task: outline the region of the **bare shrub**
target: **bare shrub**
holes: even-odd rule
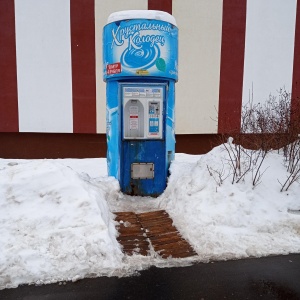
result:
[[[230,136],[227,143],[223,143],[224,147],[226,150],[228,154],[229,159],[227,161],[232,171],[232,179],[231,183],[237,183],[242,180],[243,180],[245,176],[249,171],[251,169],[252,163],[252,158],[251,153],[249,154],[247,150],[242,147],[241,144],[237,143],[233,143],[234,139]]]
[[[215,181],[219,187],[220,186],[221,186],[226,178],[230,175],[228,174],[226,174],[224,166],[224,164],[222,164],[222,168],[220,169],[214,169],[211,167],[207,165],[208,173],[209,171],[210,176],[212,176]]]
[[[240,132],[236,131],[221,135],[221,143],[228,155],[226,162],[230,167],[231,183],[233,184],[244,180],[248,173],[252,175],[252,186],[255,187],[262,181],[262,176],[268,168],[264,166],[267,155],[272,150],[277,149],[279,152],[282,148],[286,167],[289,174],[285,182],[281,183],[281,191],[286,190],[295,182],[300,180],[300,142],[298,136],[300,132],[300,98],[296,104],[291,107],[291,93],[284,88],[280,88],[276,96],[270,94],[268,99],[262,103],[253,103],[253,91],[252,96],[242,109]],[[216,174],[208,167],[210,174]],[[215,180],[219,184],[221,179]]]
[[[229,165],[231,170],[232,177],[231,184],[237,183],[244,180],[246,175],[250,172],[252,175],[252,186],[254,187],[258,185],[261,181],[261,179],[266,169],[262,170],[262,165],[269,151],[262,151],[261,149],[257,150],[249,149],[244,148],[239,142],[240,140],[240,136],[236,134],[237,142],[232,137],[232,141],[223,144],[226,151],[227,151],[229,159],[226,161]]]
[[[286,180],[283,184],[278,180],[281,186],[281,192],[283,191],[287,191],[292,184],[300,179],[300,140],[298,137],[298,139],[287,145],[284,152],[285,162],[286,167],[289,174]]]
[[[223,144],[229,156],[229,164],[232,170],[232,183],[241,181],[249,171],[252,175],[252,183],[253,187],[257,186],[261,181],[263,175],[267,169],[263,167],[267,154],[273,149],[279,149],[283,147],[285,157],[290,175],[287,183],[282,185],[286,188],[291,182],[299,179],[297,174],[298,159],[297,145],[295,138],[299,132],[300,124],[299,118],[300,110],[291,110],[291,94],[283,88],[278,91],[278,96],[270,95],[265,103],[253,103],[253,93],[251,98],[243,107],[242,111],[240,132],[236,132],[232,134],[234,144],[224,142]]]

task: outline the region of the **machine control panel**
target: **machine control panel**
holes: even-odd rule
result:
[[[123,139],[162,139],[163,133],[162,127],[163,111],[163,102],[164,96],[162,87],[135,87],[132,86],[128,87],[123,87]]]
[[[149,127],[148,134],[154,136],[158,135],[160,131],[160,126],[159,122],[160,116],[160,102],[156,101],[150,101],[152,102],[148,102],[149,108],[148,112],[149,120]]]

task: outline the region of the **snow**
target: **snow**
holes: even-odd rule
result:
[[[300,184],[296,181],[287,192],[280,192],[281,187],[277,180],[283,182],[287,175],[283,162],[283,156],[277,151],[271,151],[263,165],[263,174],[260,185],[251,186],[252,173],[248,173],[239,183],[232,184],[228,161],[228,155],[223,146],[218,146],[205,155],[176,154],[176,158],[171,167],[171,174],[166,191],[158,198],[126,196],[120,192],[117,180],[107,176],[106,159],[13,160],[0,158],[0,289],[16,287],[20,284],[40,284],[67,281],[75,281],[84,277],[107,276],[127,276],[153,265],[160,267],[183,266],[197,261],[204,262],[300,252],[300,215],[296,213],[300,208],[299,196]],[[127,256],[123,254],[116,239],[117,235],[113,212],[118,211],[129,211],[144,212],[158,209],[165,209],[173,219],[175,225],[199,254],[195,258],[162,260],[153,250],[147,258],[140,255]],[[228,176],[221,185],[209,174],[208,167],[215,170],[224,169],[224,177]]]
[[[26,282],[47,282],[58,281],[63,279],[70,280],[83,274],[109,274],[115,270],[122,260],[121,250],[115,238],[116,232],[112,214],[109,210],[105,199],[109,198],[109,191],[98,187],[86,173],[80,174],[73,170],[79,167],[76,162],[73,169],[58,161],[50,160],[18,161],[1,160],[0,165],[0,257],[0,286],[10,287]],[[107,189],[112,181],[107,179]],[[94,167],[96,167],[99,160],[94,160]]]
[[[107,22],[107,24],[123,20],[136,19],[146,19],[164,21],[172,24],[176,26],[177,26],[175,18],[167,12],[155,10],[123,10],[125,11],[121,11],[115,12],[109,15]]]

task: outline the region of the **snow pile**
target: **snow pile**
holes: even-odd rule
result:
[[[259,184],[253,188],[251,172],[246,175],[245,180],[233,184],[228,163],[229,157],[223,146],[218,146],[206,155],[193,157],[182,154],[177,156],[171,167],[171,175],[167,189],[161,197],[161,206],[165,206],[178,228],[194,247],[201,259],[234,259],[252,256],[256,257],[273,254],[285,254],[295,252],[300,253],[300,216],[289,213],[289,209],[300,210],[300,186],[296,181],[287,192],[280,192],[281,187],[278,180],[284,183],[287,173],[283,165],[283,157],[275,151],[269,153],[266,160],[263,164],[264,173]],[[224,168],[224,177],[229,176],[220,187],[210,173],[208,167],[219,171]]]
[[[85,174],[80,175],[70,168],[59,162],[49,160],[21,161],[0,160],[0,288],[7,287],[14,287],[22,283],[45,283],[66,280],[74,280],[87,276],[108,275],[113,273],[121,264],[122,254],[119,245],[116,240],[116,232],[113,222],[113,215],[109,212],[106,200],[109,196],[108,190],[115,181],[106,179],[106,190],[100,188],[89,180],[89,176]]]
[[[167,12],[155,10],[123,10],[125,11],[121,11],[115,12],[109,15],[107,22],[107,24],[114,22],[125,20],[136,19],[146,19],[164,21],[172,24],[176,26],[177,26],[175,18]]]
[[[253,188],[251,171],[240,182],[232,184],[232,175],[228,162],[229,156],[223,145],[204,155],[196,155],[176,154],[176,158],[171,167],[171,174],[166,191],[159,198],[133,197],[121,194],[117,180],[107,176],[105,159],[67,160],[0,160],[0,289],[14,287],[22,283],[45,283],[98,276],[128,275],[153,265],[165,267],[185,265],[196,259],[161,259],[155,252],[146,257],[139,255],[127,256],[122,254],[120,246],[116,240],[117,233],[114,225],[114,211],[133,211],[140,212],[161,209],[166,209],[184,238],[190,242],[198,254],[197,261],[222,260],[276,254],[300,253],[300,214],[290,214],[290,210],[300,210],[300,185],[297,181],[285,192],[280,192],[281,187],[277,180],[283,183],[288,175],[283,163],[283,157],[275,151],[270,152],[263,164],[261,183]],[[210,174],[209,170],[221,171],[224,180],[221,184]]]

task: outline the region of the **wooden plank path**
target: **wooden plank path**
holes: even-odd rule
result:
[[[128,255],[137,254],[148,255],[151,247],[163,258],[173,257],[174,258],[181,258],[193,256],[197,254],[185,239],[183,239],[177,229],[173,224],[172,220],[166,211],[162,210],[144,213],[124,212],[115,212],[116,218],[115,220],[118,222],[117,228],[120,235],[117,239],[123,248],[123,252]]]

